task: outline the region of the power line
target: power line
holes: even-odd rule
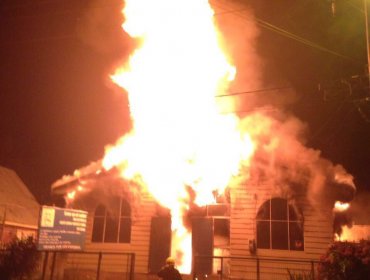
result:
[[[234,15],[248,21],[253,21],[253,19],[262,27],[269,30],[277,33],[288,38],[295,40],[301,43],[311,47],[331,54],[354,62],[363,64],[363,63],[354,59],[350,57],[329,49],[322,46],[316,43],[299,36],[288,31],[284,29],[272,24],[257,17],[251,18],[247,17],[244,15],[240,14],[241,11],[248,10],[246,9],[235,9],[233,10],[227,10],[220,13],[220,15],[229,14]],[[216,16],[219,14],[217,13],[214,15]]]
[[[247,91],[234,92],[230,93],[216,95],[215,97],[219,98],[220,97],[225,97],[241,95],[245,94],[249,94],[262,92],[275,91],[285,89],[293,89],[293,87],[289,86],[283,86],[279,87],[267,88],[253,90]]]
[[[252,18],[245,17],[239,13],[248,9],[246,6],[245,8],[233,9],[220,12],[214,14],[214,16],[220,16],[229,14],[234,15],[249,21],[253,21],[253,19],[262,27],[269,30],[277,33],[288,38],[295,40],[301,43],[306,45],[342,58],[358,63],[360,62],[352,58],[329,49],[322,46],[316,43],[299,36],[259,18],[256,17]],[[30,41],[36,42],[39,41],[46,41],[50,38],[52,40],[56,39],[52,37],[46,37],[40,38],[21,41],[13,42],[8,43],[22,43]],[[89,8],[98,9],[109,7],[118,7],[118,5],[109,4],[111,5],[100,5],[92,6]],[[22,5],[22,4],[9,7],[9,9],[14,8],[27,7],[32,5],[31,3],[27,3]],[[50,1],[40,1],[35,4],[43,4],[55,3]],[[55,13],[72,13],[72,10],[66,10],[64,11],[53,12]],[[61,36],[64,38],[68,38],[68,36]],[[36,15],[28,15],[31,16],[38,16]],[[225,9],[222,6],[221,9]],[[216,6],[220,6],[216,4]]]
[[[313,48],[315,48],[324,52],[326,52],[339,57],[356,62],[358,62],[357,61],[350,57],[337,52],[324,47],[318,44],[308,40],[304,38],[287,31],[258,18],[256,18],[257,22],[263,27],[279,34],[297,41]]]
[[[237,110],[224,112],[220,112],[221,115],[236,114],[251,114],[255,112],[278,112],[279,110],[278,108],[270,106],[263,106],[261,107],[253,108],[246,110]]]

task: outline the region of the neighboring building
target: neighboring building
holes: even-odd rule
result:
[[[221,267],[220,259],[199,260],[197,272],[206,275],[221,273],[233,279],[255,279],[256,273],[264,273],[266,280],[274,273],[274,279],[286,279],[287,268],[293,271],[311,271],[314,266],[313,261],[317,261],[333,241],[333,204],[308,199],[307,195],[298,193],[294,195],[275,186],[267,179],[255,178],[231,188],[221,203],[193,209],[189,212],[188,219],[192,229],[193,256],[225,256]],[[74,176],[63,178],[52,185],[52,194],[75,197],[75,201],[71,204],[75,208],[89,211],[85,249],[88,251],[117,252],[135,253],[136,257],[135,267],[136,279],[145,279],[146,275],[156,273],[170,252],[171,229],[169,212],[159,206],[149,193],[139,193],[138,188],[117,178],[113,172],[100,171],[90,167]],[[79,269],[94,270],[94,261],[86,262],[86,256],[75,257],[71,263],[79,263]],[[106,259],[105,262],[113,271],[122,269],[118,261]],[[286,259],[301,260],[299,264],[290,263],[284,266],[277,262]],[[256,263],[256,259],[276,259],[269,261]],[[92,190],[87,194],[77,193]]]
[[[39,211],[40,207],[34,196],[31,193],[26,186],[14,171],[4,167],[0,166],[0,243],[6,243],[15,238],[25,238],[29,236],[36,237],[38,224]]]

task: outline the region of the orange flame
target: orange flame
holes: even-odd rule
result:
[[[201,206],[214,201],[213,191],[222,193],[234,175],[238,174],[241,162],[248,160],[254,150],[250,136],[239,132],[239,119],[233,114],[221,115],[215,97],[216,93],[225,91],[235,75],[235,68],[230,65],[220,46],[220,37],[213,21],[213,11],[207,1],[191,0],[164,0],[158,1],[126,0],[123,12],[126,20],[122,27],[133,37],[140,40],[141,45],[133,54],[127,64],[117,70],[111,78],[118,85],[128,92],[133,129],[130,133],[119,139],[115,146],[107,147],[103,163],[104,168],[108,170],[114,167],[120,168],[122,177],[136,182],[148,190],[159,203],[171,210],[172,220],[172,256],[182,255],[182,259],[178,263],[181,273],[190,273],[191,265],[191,233],[183,227],[183,215],[189,208],[189,198],[187,187],[191,187],[195,193],[195,203]]]
[[[351,227],[345,226],[342,227],[342,231],[341,235],[336,234],[335,237],[335,241],[339,241],[346,242],[344,241],[353,242],[358,242],[361,240],[369,240],[370,236],[370,226],[366,225],[352,225]]]
[[[336,201],[334,207],[334,211],[339,212],[343,212],[348,210],[350,206],[350,203],[345,203],[340,201]]]
[[[73,200],[75,198],[76,192],[75,190],[67,193],[67,197],[69,200]]]

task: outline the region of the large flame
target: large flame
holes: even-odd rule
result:
[[[335,241],[350,242],[358,242],[362,240],[369,240],[370,236],[370,227],[367,225],[353,225],[350,227],[346,225],[342,227],[342,232],[340,235],[336,234],[335,237]]]
[[[115,146],[108,147],[103,162],[104,169],[120,168],[122,177],[135,181],[149,191],[159,203],[171,210],[173,235],[172,240],[172,255],[180,258],[177,263],[182,273],[189,273],[191,268],[191,234],[183,225],[183,216],[189,205],[188,189],[193,188],[195,195],[195,204],[204,205],[213,201],[215,191],[221,194],[234,175],[238,174],[241,163],[249,158],[254,148],[249,136],[239,132],[239,119],[233,114],[224,115],[220,113],[215,97],[217,93],[225,91],[235,75],[235,68],[230,64],[221,47],[219,34],[214,24],[213,13],[208,1],[196,0],[126,0],[123,12],[125,17],[124,30],[140,42],[140,46],[133,54],[127,64],[116,70],[111,80],[128,92],[133,128],[131,132],[120,139]]]

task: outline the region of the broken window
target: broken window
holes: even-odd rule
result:
[[[256,217],[257,239],[257,248],[266,249],[293,250],[297,250],[301,251],[304,250],[303,233],[303,224],[294,208],[290,205],[289,205],[287,200],[280,198],[274,198],[263,203],[258,212]]]
[[[92,235],[92,242],[101,243],[129,243],[131,238],[131,209],[129,203],[125,199],[119,198],[113,198],[109,205],[109,208],[101,204],[97,206],[95,210],[94,217]]]

